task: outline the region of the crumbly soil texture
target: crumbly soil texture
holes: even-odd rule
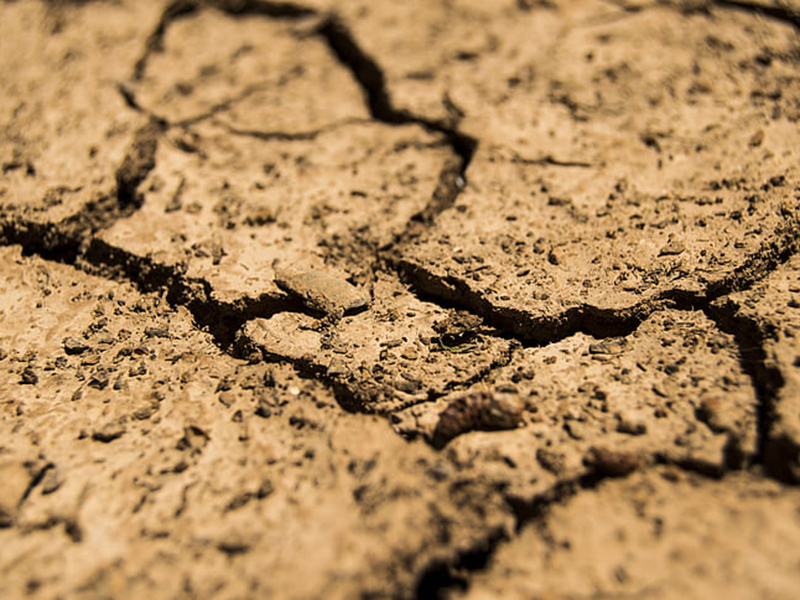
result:
[[[0,5],[0,531],[0,597],[42,599],[456,598],[557,599],[797,598],[800,569],[800,1],[779,0],[1,0]]]

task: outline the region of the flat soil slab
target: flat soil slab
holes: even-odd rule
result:
[[[196,126],[197,140],[191,152],[182,147],[179,139],[169,139],[159,144],[155,167],[141,186],[145,205],[130,218],[118,221],[98,237],[94,247],[99,254],[121,253],[133,260],[158,266],[191,279],[207,281],[216,302],[233,304],[257,300],[279,302],[287,296],[275,283],[274,261],[299,270],[318,270],[365,283],[371,275],[376,249],[388,244],[405,232],[408,221],[431,203],[443,177],[449,179],[457,165],[456,157],[440,135],[427,133],[419,126],[392,127],[372,122],[342,125],[304,139],[261,139],[257,136],[231,134],[227,128],[211,125]]]
[[[0,598],[217,598],[576,598],[795,597],[800,585],[800,378],[800,2],[776,0],[141,0],[18,0],[0,2],[0,505]]]
[[[498,337],[477,318],[460,318],[457,311],[419,300],[392,279],[381,277],[375,283],[369,309],[332,324],[321,323],[307,314],[282,312],[270,318],[250,320],[242,329],[243,339],[270,360],[291,360],[302,368],[317,373],[340,390],[340,401],[352,410],[387,414],[421,403],[429,403],[455,389],[464,389],[510,361],[515,344],[509,340]]]
[[[494,369],[475,389],[515,391],[524,402],[523,425],[507,431],[481,432],[466,418],[461,432],[443,450],[463,467],[495,480],[509,495],[528,501],[559,483],[574,481],[586,476],[622,476],[656,462],[671,462],[717,476],[735,465],[744,465],[756,451],[758,401],[741,366],[733,337],[720,332],[711,321],[694,312],[662,311],[650,317],[630,336],[598,340],[581,333],[542,348],[518,349],[504,367]],[[434,403],[416,405],[395,415],[400,432],[421,434],[431,439],[446,407],[465,392],[455,392]]]
[[[483,542],[510,524],[510,514],[494,489],[482,482],[457,480],[454,471],[423,443],[410,444],[392,432],[386,420],[343,412],[320,382],[299,378],[290,367],[243,363],[220,352],[209,337],[195,329],[186,310],[171,311],[159,298],[37,258],[22,258],[15,246],[0,250],[4,267],[0,279],[3,297],[13,299],[0,314],[0,440],[0,476],[0,596],[55,596],[135,598],[183,593],[187,588],[202,596],[275,596],[351,598],[365,591],[389,597],[411,588],[431,562],[454,560],[458,551]],[[14,334],[14,323],[26,322],[25,334]]]
[[[795,44],[792,30],[772,23],[755,33],[748,18],[736,12],[713,10],[712,16],[686,15],[665,7],[645,10],[595,25],[572,23],[555,45],[546,72],[534,75],[528,85],[508,85],[507,98],[484,111],[485,99],[463,118],[462,130],[479,136],[481,143],[465,174],[467,186],[454,205],[441,214],[433,227],[398,251],[397,261],[411,282],[424,291],[483,314],[499,326],[531,341],[544,342],[580,329],[600,330],[610,322],[640,318],[666,300],[692,306],[753,281],[781,254],[795,249],[800,189],[800,144],[794,86],[771,99],[767,89],[776,89],[792,69],[793,58],[779,58]],[[748,40],[769,32],[769,41],[767,66]],[[710,21],[724,27],[725,40],[708,37]],[[644,62],[631,63],[625,56],[642,54]]]
[[[596,488],[554,505],[542,527],[526,527],[515,540],[502,547],[486,571],[478,575],[465,597],[471,599],[544,597],[558,599],[605,596],[662,599],[714,596],[721,593],[730,598],[769,597],[790,599],[795,592],[793,577],[788,577],[800,559],[797,548],[800,537],[800,491],[784,489],[775,483],[737,474],[717,483],[665,467],[620,481],[608,480]]]
[[[0,101],[0,228],[15,220],[33,224],[32,238],[42,234],[35,224],[65,222],[77,229],[97,224],[77,214],[88,207],[102,223],[103,213],[116,209],[119,184],[118,174],[139,129],[148,123],[146,116],[128,110],[117,85],[129,76],[129,64],[135,61],[162,13],[158,2],[75,3],[67,8],[62,3],[15,2],[4,4],[0,13],[0,68],[4,89]]]

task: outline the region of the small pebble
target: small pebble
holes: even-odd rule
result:
[[[521,423],[524,404],[516,393],[509,391],[475,391],[453,400],[441,414],[431,440],[434,447],[442,448],[452,439],[464,433],[477,430],[486,431],[492,431],[517,428]]]
[[[62,342],[64,350],[68,355],[78,355],[90,349],[89,345],[82,341],[72,337],[67,337]]]
[[[331,377],[339,375],[345,375],[348,371],[346,363],[340,359],[334,357],[331,361],[326,372],[327,376]]]
[[[109,374],[103,370],[99,370],[93,374],[88,383],[89,386],[99,390],[103,390],[108,386],[110,379]]]
[[[617,432],[633,435],[644,435],[647,431],[647,427],[644,421],[641,419],[626,413],[618,413],[617,417],[618,419]]]
[[[401,357],[407,360],[416,360],[418,357],[417,351],[412,347],[408,345],[401,353]]]
[[[610,338],[597,343],[590,344],[588,351],[590,355],[613,355],[622,353],[626,342],[624,339],[614,338]]]
[[[626,451],[620,451],[599,447],[591,447],[583,463],[593,467],[598,474],[610,477],[621,477],[629,474],[639,468],[642,462],[641,456],[637,453]]]
[[[542,467],[555,475],[559,475],[564,472],[566,464],[564,454],[543,448],[537,449],[536,456],[537,460],[541,465]]]
[[[111,422],[94,431],[92,435],[92,439],[99,442],[108,443],[121,437],[126,431],[125,426],[119,422]]]
[[[289,267],[281,267],[274,263],[275,282],[281,289],[300,298],[307,307],[334,317],[340,317],[349,312],[364,308],[368,305],[369,299],[366,293],[343,279],[320,271],[310,270],[299,270]]]
[[[145,329],[145,336],[149,338],[169,338],[170,336],[168,330],[161,328],[153,327],[149,327]]]
[[[24,369],[21,375],[20,383],[24,385],[37,385],[39,380],[38,376],[32,367],[29,366]]]
[[[50,494],[56,491],[60,488],[64,481],[59,469],[56,467],[51,467],[46,472],[42,480],[41,487],[42,494]]]
[[[658,256],[668,256],[679,255],[685,251],[685,247],[683,243],[678,241],[670,241],[664,246],[660,249]]]

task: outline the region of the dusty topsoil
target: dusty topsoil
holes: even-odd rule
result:
[[[0,598],[548,598],[796,598],[800,585],[800,10],[800,2],[783,0],[301,0],[297,3],[260,0],[2,0],[0,12]]]

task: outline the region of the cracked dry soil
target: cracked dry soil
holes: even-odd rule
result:
[[[0,598],[796,598],[800,581],[800,2],[783,0],[414,0],[408,2],[221,0],[3,0],[0,8]]]

